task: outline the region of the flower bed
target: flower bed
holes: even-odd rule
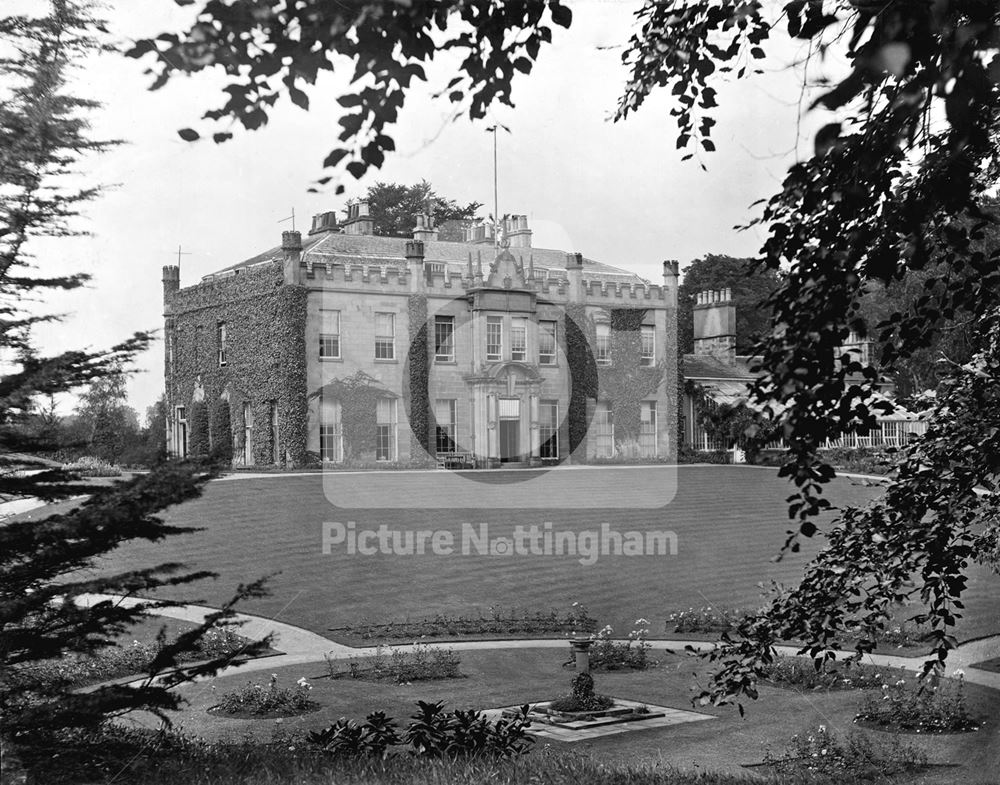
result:
[[[658,661],[649,656],[651,646],[648,641],[648,621],[644,619],[636,619],[635,627],[629,634],[627,640],[620,642],[614,640],[612,627],[608,625],[589,637],[593,642],[589,651],[589,661],[591,669],[599,671],[628,670],[642,670],[658,666]],[[565,665],[573,665],[576,658],[571,658]]]
[[[857,722],[880,729],[916,733],[964,732],[976,730],[979,726],[967,709],[964,688],[964,674],[957,670],[954,679],[942,679],[932,676],[919,680],[913,675],[892,680],[884,680],[877,689],[866,690],[861,706],[855,718]]]
[[[575,602],[568,612],[562,613],[552,610],[547,612],[507,610],[499,606],[491,606],[489,616],[451,616],[439,615],[426,619],[386,622],[364,621],[360,623],[331,629],[333,633],[340,633],[343,637],[369,641],[408,641],[437,637],[500,636],[535,635],[557,633],[590,632],[595,629],[596,623],[584,606]]]
[[[267,686],[250,682],[240,689],[223,694],[218,704],[209,709],[210,713],[242,719],[263,719],[294,716],[317,710],[320,705],[308,697],[312,687],[305,678],[299,678],[294,688],[282,688],[277,685],[277,674],[272,674]]]
[[[379,645],[374,656],[358,660],[340,660],[326,655],[326,660],[329,678],[334,679],[347,677],[372,681],[389,681],[399,684],[421,681],[457,678],[462,678],[459,668],[461,660],[454,650],[420,644],[415,644],[412,650],[392,649],[388,653]]]
[[[817,730],[801,735],[792,736],[783,754],[779,757],[767,752],[764,759],[764,766],[782,777],[795,776],[820,777],[822,781],[882,782],[897,775],[917,773],[927,768],[927,757],[913,745],[903,744],[895,737],[871,739],[855,729],[843,736],[839,736],[822,725]]]

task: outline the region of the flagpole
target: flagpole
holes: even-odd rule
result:
[[[494,219],[494,246],[496,251],[498,247],[499,235],[499,225],[500,217],[498,209],[498,165],[497,142],[497,126],[496,124],[491,128],[494,139],[493,161],[494,165],[494,209],[493,213]]]

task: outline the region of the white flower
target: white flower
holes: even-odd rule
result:
[[[307,681],[305,677],[301,677],[296,683],[299,688],[303,689],[312,690],[312,685]]]

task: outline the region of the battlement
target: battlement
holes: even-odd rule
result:
[[[371,264],[328,262],[316,262],[310,265],[302,264],[305,283],[336,289],[356,291],[397,293],[417,290],[427,294],[446,294],[452,296],[484,287],[484,281],[474,268],[471,276],[467,269],[459,270],[454,266],[443,265],[432,267],[424,265],[419,274],[419,286],[413,287],[411,281],[414,273],[406,267],[396,264]],[[586,302],[607,302],[628,301],[666,302],[669,290],[662,285],[592,279],[583,279],[583,297]],[[570,283],[567,277],[551,270],[541,270],[534,273],[525,283],[525,290],[566,302],[569,298]]]

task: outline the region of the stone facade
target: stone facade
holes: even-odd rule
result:
[[[164,298],[167,342],[166,391],[171,419],[167,441],[171,454],[185,455],[191,425],[187,420],[193,402],[229,407],[237,465],[474,465],[479,467],[629,459],[676,459],[677,445],[676,262],[665,262],[663,284],[651,284],[630,273],[570,253],[533,248],[525,216],[511,216],[501,239],[482,227],[468,227],[463,242],[439,240],[432,216],[419,216],[413,239],[373,236],[366,204],[351,206],[346,224],[338,224],[334,212],[316,216],[311,233],[285,232],[281,246],[181,289],[177,267],[164,267]],[[575,335],[585,338],[592,350],[583,360],[566,348]],[[586,410],[569,406],[573,388],[586,392]]]

